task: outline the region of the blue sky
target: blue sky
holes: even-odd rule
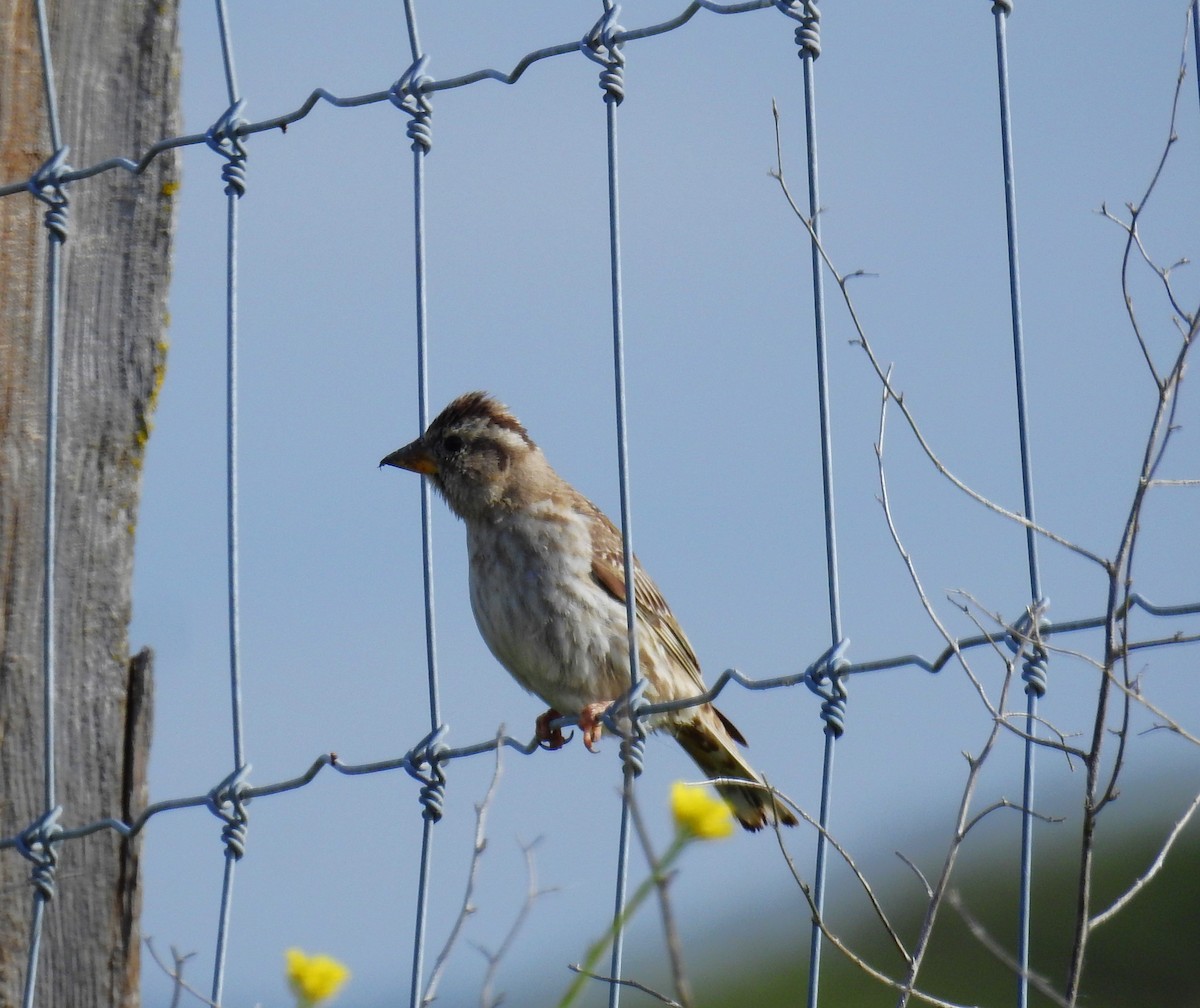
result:
[[[710,679],[731,665],[758,679],[802,669],[829,645],[807,240],[774,181],[773,98],[781,108],[785,170],[795,193],[803,193],[803,102],[792,22],[771,9],[723,18],[703,11],[679,31],[626,46],[626,96],[619,115],[631,474],[636,548],[690,635]],[[357,763],[401,755],[428,731],[416,478],[375,463],[417,432],[410,162],[404,115],[386,103],[343,111],[321,104],[301,123],[249,138],[248,191],[241,203],[240,339],[242,626],[247,750],[255,785],[291,777],[325,751]],[[841,271],[867,271],[850,286],[867,333],[944,461],[968,483],[1010,508],[1020,505],[991,5],[938,0],[920,5],[823,5],[823,53],[817,65],[824,242]],[[1017,4],[1009,35],[1034,472],[1040,522],[1104,556],[1116,549],[1155,395],[1121,305],[1122,232],[1095,211],[1141,199],[1166,137],[1187,4]],[[595,63],[567,55],[537,64],[512,88],[490,81],[434,96],[434,147],[427,159],[431,405],[482,387],[509,403],[562,474],[617,515],[603,108]],[[130,645],[156,648],[157,704],[152,799],[205,792],[231,770],[224,584],[224,209],[219,160],[205,148],[183,152],[167,375],[146,462]],[[366,1006],[407,996],[420,818],[414,783],[399,773],[352,779],[326,774],[306,789],[252,805],[248,853],[238,870],[226,992],[228,1004],[282,1003],[282,949],[293,944],[338,955],[356,973],[340,1004]],[[543,897],[498,979],[514,1003],[546,981],[555,989],[607,919],[616,851],[618,758],[611,742],[591,757],[577,743],[558,753],[506,757],[469,939],[497,946],[524,893],[522,842],[535,839]],[[866,865],[897,879],[894,851],[947,835],[969,752],[983,743],[989,720],[961,669],[934,676],[911,669],[856,678],[838,758],[833,830]],[[877,498],[878,385],[831,284],[828,317],[843,609],[850,661],[942,650],[888,534]],[[261,2],[230,7],[239,81],[251,121],[294,110],[318,85],[343,96],[387,89],[410,63],[402,5]],[[957,588],[1010,619],[1029,601],[1023,532],[965,499],[936,474],[892,415],[885,458],[895,519],[933,601],[956,635],[976,630],[944,597]],[[468,606],[462,529],[439,503],[434,518],[439,655],[450,745],[530,733],[541,704],[518,689],[479,641]],[[147,828],[145,933],[197,955],[190,976],[208,986],[222,862],[218,822],[202,810],[161,815]],[[743,837],[689,853],[677,895],[694,959],[719,921],[766,921],[803,955],[807,917],[770,837]],[[600,3],[475,3],[416,4],[430,76],[443,79],[488,66],[508,70],[528,51],[583,36],[599,15]],[[748,737],[754,764],[807,809],[816,811],[822,738],[816,701],[804,688],[762,694],[729,689],[720,704]],[[1141,593],[1166,604],[1199,598],[1195,488],[1164,488],[1151,495],[1135,577]],[[451,765],[446,819],[437,827],[430,943],[437,950],[461,899],[474,816],[492,770],[487,756]],[[1186,83],[1175,151],[1143,225],[1149,251],[1164,264],[1197,253],[1195,76]],[[227,105],[214,17],[208,5],[183,5],[183,132],[204,131]],[[1163,765],[1196,780],[1198,755],[1161,731],[1135,739],[1127,816],[1175,809],[1180,796],[1149,782]],[[1065,550],[1042,544],[1042,579],[1057,621],[1100,614],[1106,585],[1098,570]],[[1095,672],[1066,656],[1054,659],[1044,715],[1065,731],[1086,731]],[[1200,705],[1187,672],[1193,649],[1143,655],[1146,692],[1194,728]],[[661,844],[668,837],[667,787],[694,770],[670,740],[652,740],[640,792]],[[1142,276],[1133,290],[1154,350],[1165,356],[1176,338],[1159,288]],[[1196,407],[1186,386],[1167,476],[1197,477]],[[1081,775],[1043,756],[1045,810],[1074,819]],[[980,802],[1019,797],[1018,745],[1009,739],[986,776]],[[466,943],[442,991],[446,1004],[476,997],[484,960]],[[621,24],[636,28],[677,14],[682,0],[625,3]],[[1196,277],[1182,266],[1175,276],[1184,305],[1196,304]],[[1016,817],[990,827],[1000,843],[1016,842]],[[149,969],[145,998],[162,1000],[167,981]],[[979,673],[994,689],[1003,666],[979,656]],[[807,865],[815,837],[798,830],[795,856]],[[649,915],[637,943],[658,949]],[[1137,621],[1148,636],[1179,628]],[[1094,655],[1096,638],[1066,644]]]

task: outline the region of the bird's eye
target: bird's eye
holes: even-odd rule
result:
[[[443,439],[443,446],[446,451],[452,453],[457,452],[463,448],[464,442],[461,436],[450,434]]]

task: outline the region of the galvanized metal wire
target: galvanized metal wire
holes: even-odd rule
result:
[[[1028,521],[1025,531],[1031,610],[1042,614],[1049,603],[1043,597],[1038,556],[1038,536],[1033,527],[1036,523],[1030,428],[1028,413],[1018,239],[1015,166],[1013,153],[1007,46],[1007,21],[1012,12],[1012,0],[999,0],[990,7],[994,18],[1008,266],[1020,470],[1023,498],[1023,515]],[[1037,653],[1024,663],[1026,706],[1022,794],[1018,924],[1018,1008],[1026,1008],[1029,996],[1030,939],[1033,857],[1033,834],[1039,699],[1046,692],[1048,653],[1039,645],[1034,645]]]
[[[435,825],[441,819],[446,780],[439,754],[445,729],[441,719],[434,590],[434,556],[432,532],[432,490],[427,480],[420,480],[422,564],[427,685],[430,732],[409,769],[422,783],[420,798],[423,809],[421,853],[418,868],[409,1006],[417,1008],[423,993],[425,948],[427,931]],[[407,129],[412,155],[413,221],[418,413],[419,429],[424,430],[430,421],[428,353],[427,272],[425,214],[425,159],[432,147],[431,104],[426,90],[431,80],[424,73],[426,57],[421,47],[414,0],[405,0],[404,6],[412,64],[390,92],[391,101],[410,116]]]
[[[47,205],[47,335],[43,640],[44,736],[44,810],[27,828],[0,840],[0,849],[16,849],[32,862],[33,899],[23,1008],[35,1005],[38,957],[45,911],[54,893],[56,850],[63,843],[109,829],[122,837],[136,836],[158,815],[204,805],[220,820],[225,859],[211,993],[212,1003],[221,1004],[232,916],[235,865],[245,852],[249,801],[305,788],[326,767],[347,777],[404,770],[418,782],[423,821],[410,987],[410,1008],[421,1002],[435,826],[442,817],[448,764],[505,747],[529,755],[539,746],[506,735],[456,747],[446,746],[439,691],[430,488],[421,481],[421,525],[429,733],[400,757],[348,765],[332,754],[319,755],[299,776],[264,785],[250,785],[241,699],[238,508],[238,205],[245,192],[246,139],[304,119],[319,101],[346,109],[388,101],[407,114],[412,157],[418,419],[422,429],[429,423],[429,337],[424,165],[432,146],[432,94],[489,80],[511,85],[540,60],[580,53],[599,64],[605,118],[613,367],[621,527],[626,571],[633,569],[633,511],[630,481],[621,253],[618,109],[625,96],[623,46],[679,28],[702,10],[725,15],[775,8],[795,21],[805,103],[809,214],[813,230],[811,270],[831,645],[806,668],[760,680],[729,668],[701,696],[650,705],[639,700],[636,599],[626,592],[631,693],[617,701],[609,717],[632,712],[635,735],[647,717],[715,700],[731,683],[755,692],[805,684],[822,699],[824,755],[813,894],[818,915],[825,905],[827,840],[834,788],[835,743],[844,731],[848,680],[867,673],[909,668],[938,673],[950,659],[971,649],[1005,643],[1023,657],[1027,699],[1020,890],[1018,1006],[1027,1005],[1037,704],[1046,689],[1047,639],[1101,627],[1104,615],[1047,624],[1034,528],[1025,527],[1031,600],[1024,618],[1001,632],[962,637],[932,659],[910,654],[850,663],[842,624],[820,219],[815,63],[822,50],[817,0],[762,0],[725,4],[697,0],[666,21],[628,31],[619,24],[620,8],[610,0],[582,39],[534,50],[507,72],[487,68],[439,81],[427,75],[428,57],[420,43],[414,0],[403,3],[412,64],[397,82],[380,91],[344,98],[316,88],[296,110],[253,123],[244,121],[225,2],[214,0],[229,106],[206,133],[161,139],[144,152],[75,169],[66,165],[43,0],[36,4],[52,157],[32,178],[0,186],[0,197],[28,191]],[[67,236],[67,185],[116,169],[140,174],[162,152],[205,142],[224,159],[221,176],[226,196],[226,483],[230,708],[233,770],[205,794],[156,801],[134,818],[109,817],[85,823],[62,823],[55,781],[55,648],[56,488],[61,247]],[[1012,0],[996,0],[992,7],[995,27],[1020,467],[1026,520],[1035,523],[1021,300],[1006,33]],[[615,870],[614,920],[621,920],[626,902],[631,830],[629,799],[643,756],[636,737],[622,747],[625,790]],[[1132,593],[1121,615],[1135,607],[1154,617],[1175,618],[1200,614],[1200,601],[1162,605]],[[814,1008],[819,1000],[822,934],[814,923],[811,938],[807,1003]],[[618,1008],[622,987],[623,931],[617,927],[610,966],[609,1006]],[[1195,638],[1176,635],[1129,642],[1130,649],[1171,646]],[[1200,51],[1200,0],[1194,0],[1192,28]]]
[[[640,683],[636,592],[631,588],[634,565],[632,496],[629,471],[624,319],[621,254],[618,131],[618,109],[624,98],[624,56],[618,39],[620,7],[608,0],[604,0],[602,15],[580,44],[580,51],[602,67],[599,84],[604,97],[606,120],[606,166],[615,411],[621,531],[624,569],[627,573],[626,610],[630,697],[638,691]],[[641,773],[643,754],[631,737],[622,744],[623,768],[622,804],[615,875],[614,920],[618,925],[624,915],[627,896],[629,860],[632,832],[631,801],[637,776]],[[623,976],[624,929],[617,926],[612,945],[609,974],[613,979]],[[618,1008],[623,987],[614,981],[609,984],[609,1008]],[[639,732],[635,720],[632,734]]]
[[[61,181],[67,150],[62,143],[54,68],[44,0],[38,0],[35,7],[50,144],[54,154],[29,184],[33,195],[48,206],[44,219],[48,235],[46,259],[46,361],[44,458],[42,635],[43,815],[22,836],[19,849],[33,865],[31,880],[33,887],[29,945],[22,1008],[33,1008],[45,911],[55,892],[56,842],[59,834],[56,769],[56,715],[55,711],[57,632],[56,620],[57,524],[57,480],[59,429],[59,356],[61,338],[62,247],[67,237],[67,196]]]
[[[772,691],[805,684],[813,688],[825,681],[834,667],[846,678],[908,668],[938,674],[956,655],[1024,640],[1023,619],[1016,619],[1008,630],[960,637],[932,658],[911,654],[846,664],[840,648],[827,649],[807,667],[781,676],[753,678],[733,667],[723,671],[707,691],[690,698],[637,707],[641,719],[717,700],[731,684],[751,692]],[[243,803],[292,791],[309,785],[325,768],[344,776],[360,776],[404,770],[419,779],[422,767],[435,762],[440,766],[493,753],[498,745],[521,755],[532,755],[540,749],[536,735],[527,740],[505,734],[458,746],[443,746],[440,736],[426,736],[400,756],[358,764],[347,763],[334,753],[317,755],[309,766],[298,775],[268,784],[239,787],[237,792]],[[57,835],[61,841],[77,839],[108,829],[126,838],[140,834],[153,819],[170,812],[211,805],[215,796],[228,790],[228,780],[202,794],[155,801],[134,818],[107,817],[81,824],[60,826]],[[1200,601],[1176,604],[1156,604],[1132,592],[1129,606],[1118,609],[1118,619],[1135,609],[1161,619],[1200,616]],[[1047,625],[1041,632],[1046,639],[1103,628],[1107,617],[1101,615]],[[1130,641],[1128,646],[1133,652],[1200,641],[1200,634],[1172,633],[1163,637]],[[0,849],[19,848],[27,831],[0,839]],[[579,724],[576,716],[563,716],[561,726],[568,727]],[[623,697],[616,704],[625,705]]]
[[[221,172],[226,200],[225,296],[226,312],[226,531],[227,553],[227,620],[229,663],[230,711],[233,771],[210,795],[209,808],[223,823],[222,835],[224,860],[210,999],[216,1005],[222,1001],[232,914],[236,865],[245,853],[248,819],[242,795],[250,769],[246,759],[242,698],[241,652],[238,444],[238,333],[239,204],[246,191],[245,175],[246,149],[240,131],[242,102],[237,83],[231,34],[225,0],[214,0],[229,106],[206,136],[209,146],[225,160]]]
[[[811,224],[810,255],[822,483],[828,600],[831,646],[842,652],[846,645],[842,630],[830,393],[821,234],[816,85],[815,62],[821,54],[820,13],[816,0],[795,0],[778,5],[790,17],[800,23],[794,32],[803,71],[807,173],[808,215]],[[823,700],[821,715],[825,723],[817,842],[814,868],[813,903],[816,912],[810,933],[807,1006],[814,1008],[818,1005],[823,936],[819,921],[824,915],[830,822],[834,785],[833,776],[836,745],[845,728],[846,689],[839,668],[831,667],[825,681],[812,684]]]

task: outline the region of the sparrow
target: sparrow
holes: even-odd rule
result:
[[[601,510],[557,474],[521,423],[497,400],[478,390],[455,398],[417,439],[383,458],[380,463],[424,475],[466,527],[472,608],[480,633],[494,656],[521,685],[551,708],[537,720],[537,738],[547,748],[560,748],[567,740],[550,724],[565,713],[577,714],[585,746],[592,751],[603,730],[600,715],[631,687],[626,603],[628,588],[621,533]],[[762,779],[737,750],[747,742],[737,728],[709,702],[652,717],[648,727],[671,734],[707,777],[744,779],[746,786],[726,782],[715,785],[743,827],[754,832],[776,821],[791,826],[797,822],[789,810],[775,804]],[[696,654],[662,595],[635,557],[633,575],[640,675],[645,679],[644,699],[651,704],[695,697],[706,690]]]

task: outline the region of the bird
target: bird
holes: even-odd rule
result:
[[[493,655],[518,683],[550,707],[536,722],[537,739],[545,748],[558,749],[567,741],[551,723],[565,714],[577,714],[585,746],[592,752],[603,731],[600,714],[628,692],[631,683],[626,610],[628,587],[621,532],[602,511],[554,470],[522,424],[502,402],[485,392],[473,390],[452,400],[418,438],[384,457],[379,464],[422,474],[466,526],[470,598],[478,629]],[[708,702],[652,716],[648,727],[671,734],[707,777],[741,780],[744,784],[717,781],[716,788],[742,826],[752,832],[771,824],[796,825],[795,816],[781,805],[737,748],[747,744],[740,731]],[[695,697],[707,690],[696,654],[660,591],[635,556],[634,577],[639,672],[645,681],[644,699],[652,704]]]

